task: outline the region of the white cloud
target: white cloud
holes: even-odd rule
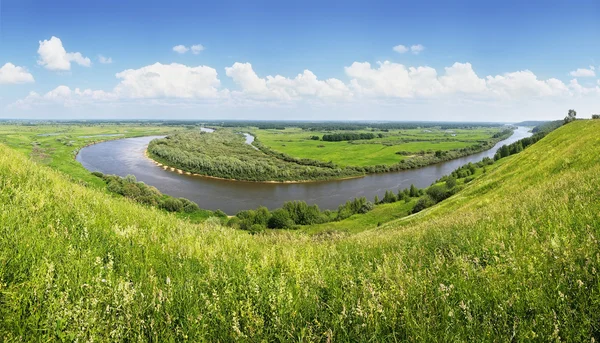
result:
[[[576,77],[594,77],[596,76],[595,71],[595,67],[591,66],[590,67],[589,69],[581,68],[579,68],[574,71],[571,71],[570,74],[571,76]]]
[[[30,83],[34,82],[33,76],[24,68],[19,66],[15,66],[15,65],[11,63],[7,63],[0,68],[0,84],[13,84]]]
[[[397,52],[398,53],[403,54],[409,51],[416,55],[423,51],[425,48],[424,46],[420,44],[416,44],[409,47],[402,45],[398,45],[393,47],[393,51]]]
[[[56,71],[68,71],[71,67],[71,62],[74,62],[80,65],[87,67],[91,66],[91,60],[78,52],[67,52],[63,46],[62,42],[58,37],[52,36],[49,40],[39,41],[39,47],[38,52],[39,58],[37,63],[45,67],[46,69]]]
[[[220,86],[220,81],[217,76],[217,71],[210,67],[205,66],[191,67],[181,64],[174,63],[168,64],[155,63],[155,64],[136,69],[129,69],[116,74],[116,77],[121,80],[114,90],[117,95],[132,98],[212,98],[218,96],[218,89]]]
[[[206,48],[200,44],[196,44],[198,45],[192,45],[190,48],[191,52],[194,54],[198,54]]]
[[[397,98],[438,97],[453,94],[459,94],[479,99],[516,99],[530,97],[538,97],[564,95],[570,91],[562,81],[556,79],[538,80],[536,75],[527,70],[480,78],[475,72],[470,63],[455,63],[450,67],[446,67],[443,75],[438,76],[436,70],[430,67],[412,67],[408,68],[401,64],[386,61],[378,63],[378,67],[373,68],[368,62],[361,63],[355,62],[349,67],[345,68],[346,74],[351,78],[350,85],[358,94],[369,97]]]
[[[279,75],[260,78],[253,69],[251,63],[241,63],[237,62],[230,67],[225,68],[227,76],[231,77],[235,83],[241,87],[243,91],[232,93],[236,95],[240,94],[255,99],[297,100],[303,98],[335,99],[348,98],[350,95],[350,90],[342,81],[333,78],[325,80],[318,80],[317,76],[309,70],[306,70],[292,79]]]
[[[184,54],[185,53],[189,50],[186,46],[182,45],[177,45],[172,48],[172,50],[180,54]]]
[[[478,94],[486,91],[486,82],[475,73],[470,63],[462,63],[456,62],[450,67],[445,67],[445,75],[440,77],[440,81],[443,85],[446,93],[453,93]]]
[[[201,51],[206,50],[204,46],[200,44],[196,44],[189,47],[188,47],[184,45],[178,45],[173,47],[172,50],[180,54],[184,54],[190,51],[195,55],[199,54]]]
[[[418,54],[424,50],[425,48],[422,44],[411,45],[410,49],[413,54]]]
[[[409,50],[410,49],[403,45],[398,45],[393,47],[393,51],[397,52],[401,54],[408,52]]]
[[[495,76],[488,76],[486,82],[489,88],[492,93],[502,97],[511,99],[520,98],[537,97],[562,95],[568,92],[568,89],[562,81],[553,78],[546,80],[538,80],[536,75],[528,70],[523,71],[518,71]]]
[[[111,57],[106,57],[102,55],[98,55],[98,61],[102,64],[109,64],[113,63],[113,61]]]
[[[116,74],[116,85],[109,91],[72,88],[60,86],[42,95],[33,93],[14,104],[18,107],[51,104],[70,106],[100,103],[126,104],[133,102],[150,106],[156,104],[193,107],[202,104],[210,104],[233,107],[243,105],[270,107],[274,106],[299,107],[305,105],[334,104],[347,109],[364,107],[362,111],[368,111],[369,106],[406,106],[425,103],[442,108],[448,103],[456,107],[471,104],[482,104],[499,108],[517,107],[535,103],[544,104],[544,108],[553,108],[550,104],[569,104],[578,98],[577,103],[597,104],[600,96],[600,83],[596,86],[581,85],[575,78],[568,85],[555,78],[539,79],[532,71],[526,70],[505,73],[498,75],[478,76],[470,63],[456,63],[439,71],[429,66],[411,66],[385,61],[372,65],[367,62],[355,62],[344,68],[348,81],[333,78],[321,80],[309,69],[293,77],[279,75],[260,77],[249,63],[235,63],[230,67],[225,68],[225,73],[237,86],[237,90],[222,89],[216,69],[206,66],[189,66],[175,63],[169,64],[156,63],[136,69],[128,69]],[[11,70],[19,67],[9,66]]]

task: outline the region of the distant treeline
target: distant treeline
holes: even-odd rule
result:
[[[375,134],[371,133],[335,133],[333,134],[329,134],[323,135],[322,140],[324,141],[328,141],[335,142],[339,141],[362,140],[370,140],[376,138]]]
[[[452,129],[466,129],[478,127],[498,127],[499,123],[445,122],[342,122],[338,121],[324,122],[286,121],[210,121],[203,124],[226,127],[257,127],[261,129],[275,129],[282,130],[288,127],[296,127],[308,131],[328,131],[345,130],[349,131],[356,130],[373,129],[385,132],[392,130],[408,129],[429,128],[439,128],[443,130]]]

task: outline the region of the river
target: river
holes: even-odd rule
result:
[[[322,209],[335,209],[345,201],[364,196],[371,200],[377,195],[381,198],[386,190],[404,189],[412,184],[420,188],[426,187],[436,180],[469,162],[477,162],[486,157],[493,157],[495,153],[502,145],[511,143],[531,135],[528,128],[519,127],[511,137],[496,144],[493,148],[483,152],[457,159],[417,169],[389,173],[373,174],[360,178],[344,180],[292,184],[260,183],[221,180],[181,174],[164,170],[145,157],[145,149],[150,141],[161,136],[154,136],[122,139],[103,142],[83,148],[76,158],[87,170],[122,176],[133,174],[139,180],[156,187],[162,192],[177,197],[184,197],[195,202],[202,208],[213,210],[220,209],[229,214],[234,214],[241,210],[252,209],[263,206],[273,209],[281,207],[284,201],[302,200],[310,204],[317,204]]]

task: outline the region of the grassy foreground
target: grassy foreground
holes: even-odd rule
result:
[[[597,239],[600,233],[600,122],[584,121],[568,124],[474,181],[459,194],[423,212],[358,234],[327,233],[314,236],[287,232],[252,236],[220,226],[210,220],[200,226],[181,221],[173,216],[69,182],[63,175],[33,162],[6,147],[0,145],[0,339],[4,341],[92,340],[99,341],[509,341],[589,341],[600,338],[600,246]]]

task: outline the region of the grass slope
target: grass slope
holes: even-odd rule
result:
[[[461,193],[421,213],[354,235],[324,234],[315,236],[289,233],[253,236],[221,227],[210,220],[201,226],[183,222],[172,216],[68,182],[63,175],[28,160],[0,145],[0,338],[5,341],[37,340],[156,341],[469,341],[550,340],[589,341],[600,337],[600,246],[597,239],[600,232],[600,134],[600,122],[581,121],[563,127],[467,186]]]

